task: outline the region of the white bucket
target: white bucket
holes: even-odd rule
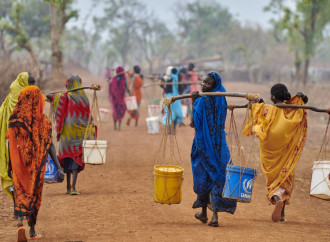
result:
[[[108,120],[108,118],[109,110],[104,108],[99,108],[99,110],[100,120],[98,121],[104,122]]]
[[[188,105],[182,104],[181,106],[183,117],[183,118],[187,117],[188,109]]]
[[[162,115],[161,110],[162,112],[162,107],[159,105],[148,105],[148,113],[149,117],[158,117],[156,116],[160,117]]]
[[[138,107],[137,103],[136,98],[135,96],[129,96],[131,97],[127,97],[125,98],[125,102],[127,109],[127,110],[132,111],[137,109]]]
[[[148,117],[150,118],[146,118],[146,121],[148,129],[148,133],[151,134],[155,134],[159,133],[159,117]]]
[[[314,161],[312,178],[310,195],[323,199],[330,200],[330,180],[329,182],[330,176],[329,178],[330,170],[330,161]]]
[[[106,160],[107,141],[103,140],[84,140],[83,143],[83,159],[85,164],[104,164]]]

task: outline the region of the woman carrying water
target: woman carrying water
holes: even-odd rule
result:
[[[175,133],[177,124],[179,124],[183,123],[183,116],[181,106],[181,101],[179,100],[170,105],[174,130],[169,131]],[[166,74],[163,78],[163,81],[170,84],[177,83],[179,82],[179,71],[176,66],[175,68],[171,66],[167,68]],[[166,99],[167,98],[179,95],[179,89],[178,85],[167,85],[165,84],[161,86],[164,90]],[[166,123],[168,112],[167,107],[165,107],[165,114],[163,118],[163,124],[166,125]]]
[[[230,153],[226,142],[225,123],[227,112],[227,102],[225,97],[217,96],[199,96],[199,92],[195,91],[192,98],[193,102],[192,122],[191,126],[195,128],[195,135],[192,146],[191,155],[191,160],[193,175],[194,190],[197,195],[197,200],[193,203],[193,208],[197,208],[201,207],[202,211],[195,214],[196,219],[204,223],[208,222],[207,211],[207,205],[210,204],[213,211],[212,219],[208,226],[219,227],[218,218],[218,212],[226,212],[233,215],[236,209],[236,202],[227,200],[222,197],[222,193],[226,178],[226,169],[227,165],[230,161]],[[202,82],[202,92],[224,92],[226,91],[222,84],[219,74],[212,72],[206,76]]]
[[[43,112],[45,99],[38,87],[34,86],[30,86],[23,89],[18,98],[18,101],[10,117],[8,127],[7,137],[9,140],[10,157],[8,169],[8,176],[13,177],[13,192],[15,204],[14,208],[14,212],[18,219],[18,229],[17,231],[18,241],[27,241],[23,224],[23,217],[27,218],[30,229],[30,239],[38,239],[42,237],[35,232],[35,228],[38,212],[41,205],[43,185],[47,158],[49,152],[58,170],[59,174],[58,181],[62,182],[64,178],[64,174],[57,159],[54,145],[52,143],[51,136],[52,132],[50,120]]]
[[[133,68],[134,72],[132,81],[129,74],[128,76],[127,87],[127,88],[129,96],[135,96],[136,98],[137,103],[138,107],[136,110],[132,110],[128,111],[130,117],[127,121],[127,126],[131,125],[130,124],[131,119],[135,119],[135,124],[136,128],[138,126],[139,112],[140,106],[142,99],[142,94],[141,89],[143,85],[143,78],[141,74],[141,70],[139,66],[137,65],[136,64]]]
[[[252,105],[252,118],[250,117],[245,126],[244,135],[248,136],[255,133],[259,140],[261,167],[266,177],[266,186],[268,190],[267,198],[275,207],[271,217],[274,222],[281,221],[285,221],[284,208],[289,202],[292,194],[294,183],[294,175],[295,167],[301,155],[306,140],[308,119],[307,121],[307,113],[304,109],[284,108],[279,108],[275,106],[262,103],[257,103]],[[271,89],[271,99],[274,104],[287,104],[304,105],[308,100],[307,96],[301,93],[297,93],[293,98],[284,84],[275,84]]]
[[[78,90],[80,91],[66,92],[54,94],[48,94],[47,98],[53,102],[56,119],[56,125],[57,139],[59,142],[59,159],[61,164],[64,168],[64,171],[67,175],[67,185],[66,194],[77,195],[81,194],[76,189],[76,185],[78,173],[84,169],[85,164],[83,163],[82,156],[83,152],[82,145],[84,138],[88,139],[95,139],[96,131],[90,111],[89,101],[84,90]],[[82,87],[82,83],[81,78],[77,75],[72,75],[66,82],[66,88],[69,90]],[[71,184],[71,174],[73,175]],[[88,123],[90,119],[90,124]]]
[[[116,68],[116,75],[114,76],[109,84],[109,96],[108,94],[109,99],[112,109],[113,113],[114,127],[115,130],[120,130],[121,126],[121,122],[125,114],[126,110],[126,106],[124,98],[126,98],[125,97],[126,75],[123,67],[120,66]],[[117,123],[118,121],[118,125],[117,127]]]

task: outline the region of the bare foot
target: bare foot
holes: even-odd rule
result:
[[[214,221],[212,220],[209,224],[208,222],[208,226],[215,227],[219,227],[219,225],[218,221]]]
[[[27,239],[25,233],[25,228],[23,227],[19,227],[17,230],[17,241],[20,242],[27,242]]]
[[[273,212],[272,215],[272,219],[275,223],[276,222],[280,221],[281,217],[281,214],[284,203],[283,205],[283,201],[279,200],[280,201],[277,201]]]
[[[218,227],[219,225],[218,221],[218,217],[217,212],[214,212],[213,210],[213,214],[212,219],[210,223],[208,223],[208,225],[214,227]]]
[[[195,215],[195,218],[199,220],[203,223],[207,223],[208,219],[206,215],[201,212],[197,212]]]

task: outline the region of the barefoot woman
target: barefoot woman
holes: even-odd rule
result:
[[[267,198],[275,207],[271,217],[274,222],[280,221],[285,221],[284,214],[284,206],[289,203],[293,189],[294,183],[294,173],[295,167],[301,155],[305,143],[307,132],[307,112],[303,109],[278,108],[272,105],[267,105],[263,103],[252,104],[253,126],[253,131],[259,139],[260,154],[260,158],[263,171],[266,177],[266,186],[268,190]],[[280,103],[303,105],[309,100],[304,94],[300,93],[291,98],[291,95],[285,85],[281,84],[276,84],[271,89],[271,99],[275,104]],[[246,124],[244,134],[250,135],[250,123],[251,118]]]
[[[67,174],[67,185],[66,194],[77,195],[81,194],[76,189],[76,185],[78,173],[84,169],[84,165],[82,158],[82,145],[87,129],[87,135],[86,139],[94,139],[95,130],[93,125],[88,126],[88,122],[90,115],[90,110],[89,101],[83,89],[78,91],[53,94],[48,94],[47,98],[53,102],[56,118],[56,126],[57,138],[59,141],[59,159],[61,164],[64,168],[64,172]],[[82,83],[81,78],[77,75],[72,75],[66,82],[66,86],[67,90],[82,87]],[[72,175],[72,184],[71,181],[71,173]]]
[[[236,208],[236,202],[227,200],[222,197],[222,193],[226,175],[226,167],[230,159],[230,155],[226,140],[226,135],[224,129],[227,111],[227,103],[225,97],[199,96],[198,92],[193,92],[193,120],[192,125],[195,129],[195,139],[194,137],[191,153],[191,160],[193,175],[194,190],[197,195],[197,200],[193,203],[193,208],[197,208],[202,207],[202,211],[195,214],[197,219],[204,223],[208,222],[207,211],[207,206],[210,202],[213,212],[212,221],[208,224],[214,227],[218,227],[218,212],[227,212],[233,214]],[[226,91],[221,82],[219,74],[212,72],[202,81],[202,92],[214,92],[218,91],[222,92]]]
[[[45,170],[47,157],[49,152],[53,158],[59,172],[59,176],[58,181],[63,181],[64,175],[57,160],[55,149],[51,142],[51,125],[50,121],[43,112],[44,102],[44,97],[38,87],[34,86],[30,86],[23,89],[18,99],[18,101],[9,119],[9,126],[7,134],[9,141],[10,158],[8,171],[8,175],[13,177],[13,192],[15,204],[15,215],[18,216],[18,241],[26,241],[25,232],[23,225],[23,217],[27,218],[30,229],[30,239],[37,239],[41,236],[35,233],[35,228],[37,217],[41,204]]]

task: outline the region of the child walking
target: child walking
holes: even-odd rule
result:
[[[192,146],[191,155],[191,160],[193,175],[193,180],[194,190],[197,195],[197,198],[193,205],[193,209],[201,207],[202,211],[195,214],[195,218],[204,223],[208,222],[207,211],[207,207],[209,203],[213,211],[213,215],[209,226],[218,227],[218,212],[226,212],[234,214],[236,207],[236,202],[227,200],[222,197],[222,193],[226,177],[226,167],[230,160],[230,153],[227,144],[225,131],[224,131],[227,112],[227,103],[225,97],[200,96],[198,90],[192,93],[193,108],[192,121],[191,126],[195,128],[195,135]],[[202,82],[202,92],[224,92],[226,91],[222,84],[219,74],[211,71]]]

